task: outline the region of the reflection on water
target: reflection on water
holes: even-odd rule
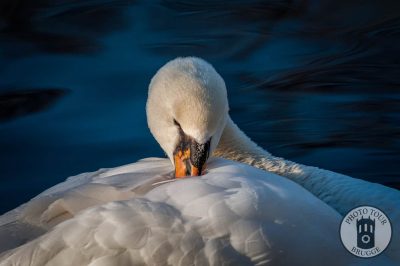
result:
[[[4,0],[0,2],[0,158],[2,171],[0,182],[0,213],[14,207],[68,176],[81,172],[120,165],[148,156],[164,156],[147,129],[144,108],[149,80],[160,66],[176,56],[195,55],[203,57],[212,63],[225,79],[228,87],[232,117],[256,142],[276,155],[399,188],[400,142],[400,45],[400,4],[396,1],[312,1],[126,1],[96,0],[74,1],[70,0],[42,1]]]
[[[0,94],[0,122],[4,122],[15,118],[21,116],[41,111],[49,106],[59,98],[64,95],[65,91],[66,90],[56,89],[32,90],[33,89],[25,91],[21,90],[12,91],[8,91],[3,94]]]

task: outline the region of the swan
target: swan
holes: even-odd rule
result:
[[[399,212],[400,194],[392,189],[329,171],[299,164],[273,156],[250,140],[235,124],[229,116],[229,108],[224,80],[209,63],[197,57],[176,58],[159,69],[150,82],[146,111],[149,129],[169,159],[148,158],[129,165],[77,175],[45,191],[26,203],[0,217],[0,265],[230,265],[397,265],[400,261],[400,234],[393,234],[391,243],[383,254],[370,259],[361,259],[352,255],[342,246],[338,231],[343,214],[354,207],[363,204],[377,206],[390,216],[394,231],[400,224]]]

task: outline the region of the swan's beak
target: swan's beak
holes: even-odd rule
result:
[[[187,176],[197,176],[201,175],[204,169],[205,163],[208,158],[209,154],[210,146],[210,141],[203,144],[199,144],[192,139],[188,138],[180,142],[176,149],[174,153],[175,173],[175,178],[183,178]]]

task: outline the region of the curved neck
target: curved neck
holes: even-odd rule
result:
[[[272,155],[252,141],[245,133],[240,130],[238,126],[234,123],[230,117],[229,117],[219,143],[213,154],[215,156],[248,164],[261,169],[283,176],[291,178],[298,178],[306,174],[304,171],[308,172],[307,166],[301,165],[295,163]]]
[[[300,164],[274,156],[263,149],[256,144],[238,128],[236,124],[229,117],[219,144],[213,155],[240,162],[245,163],[290,179],[299,184],[343,215],[351,209],[360,205],[371,205],[387,209],[398,209],[400,202],[400,193],[393,189],[377,184],[364,181],[330,171]]]

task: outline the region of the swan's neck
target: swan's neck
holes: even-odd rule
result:
[[[256,167],[288,178],[298,183],[326,203],[343,215],[353,208],[362,205],[371,205],[383,208],[388,211],[393,208],[397,209],[400,203],[400,193],[393,189],[377,184],[368,182],[350,177],[330,171],[295,163],[272,155],[260,147],[244,134],[229,117],[219,144],[213,155],[236,161],[245,163]]]
[[[223,132],[223,134],[217,148],[214,152],[213,156],[221,157],[232,160],[248,164],[267,171],[283,176],[291,178],[298,177],[304,174],[305,166],[294,163],[272,155],[260,147],[241,131],[235,123],[229,117],[227,123],[227,124]]]

